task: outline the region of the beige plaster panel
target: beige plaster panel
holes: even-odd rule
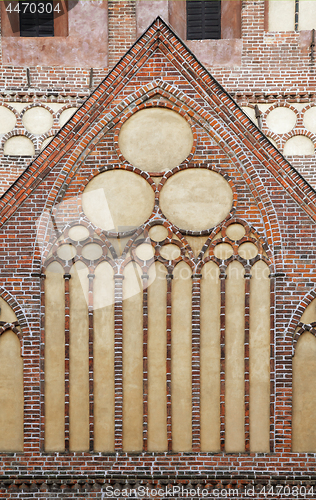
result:
[[[285,143],[283,151],[284,155],[314,155],[314,145],[311,140],[307,137],[302,135],[298,135],[291,138]]]
[[[202,269],[201,294],[201,349],[200,353],[201,359],[201,452],[220,452],[220,341],[220,291],[219,270],[218,266],[213,262],[207,262]]]
[[[149,231],[149,234],[150,238],[154,241],[159,242],[163,241],[168,235],[168,231],[164,226],[160,225],[155,225],[157,226],[153,226]]]
[[[225,452],[244,452],[245,448],[245,441],[244,424],[245,420],[244,399],[244,350],[245,308],[245,297],[244,268],[240,263],[234,261],[227,267],[226,290],[226,308],[225,355]]]
[[[269,452],[270,448],[269,444],[270,422],[270,289],[269,268],[264,262],[258,261],[251,269],[252,277],[250,281],[250,320],[249,333],[250,337],[249,352],[250,374],[250,452]]]
[[[59,122],[61,127],[65,125],[74,114],[77,110],[79,108],[73,107],[69,108],[68,108],[62,112],[59,118]]]
[[[226,234],[231,240],[236,241],[240,240],[245,234],[245,228],[240,224],[232,224],[228,226],[226,230]]]
[[[310,323],[316,322],[316,299],[312,300],[305,310],[300,320],[300,322],[307,324],[312,324]]]
[[[76,248],[71,244],[63,244],[58,248],[57,253],[58,257],[61,257],[59,258],[66,261],[70,261],[76,254]]]
[[[195,257],[198,257],[203,247],[203,246],[208,238],[208,236],[190,236],[186,235],[185,237],[191,248]]]
[[[168,0],[138,0],[136,3],[136,17],[137,37],[143,34],[143,33],[156,18],[158,16],[162,17],[168,24],[169,19],[168,12]]]
[[[4,147],[4,154],[12,156],[31,156],[35,154],[35,150],[34,145],[31,140],[24,136],[13,136],[5,142]]]
[[[269,0],[269,31],[294,31],[295,13],[295,0]]]
[[[167,281],[166,277],[167,271],[165,267],[160,263],[156,263],[149,268],[150,279],[151,283],[148,289],[148,451],[164,452],[168,449],[166,424],[167,420],[166,381],[166,313]]]
[[[12,111],[11,111],[7,108],[3,106],[0,106],[0,134],[6,133],[11,131],[15,126],[16,122],[16,117]]]
[[[23,409],[24,405],[23,388],[23,361],[20,354],[21,347],[19,339],[15,333],[9,329],[0,336],[0,430],[0,452],[23,452]]]
[[[113,270],[109,263],[103,262],[96,267],[95,274],[95,278],[93,284],[94,306],[93,316],[94,332],[94,447],[95,451],[106,452],[114,452],[114,400],[115,396],[114,373],[114,285]]]
[[[3,321],[8,323],[12,323],[16,321],[17,321],[17,317],[12,309],[6,301],[0,297],[0,321]]]
[[[141,271],[137,264],[131,262],[126,267],[124,271],[123,290],[123,451],[141,451],[143,446],[142,442],[143,422],[143,295],[139,289],[139,293],[135,293],[138,285],[135,285],[135,278]],[[135,267],[139,268],[136,274]]]
[[[310,108],[304,113],[304,124],[307,130],[308,130],[314,133],[316,132],[316,106],[314,106]]]
[[[296,348],[295,355],[293,359],[293,388],[292,431],[292,452],[316,453],[316,425],[315,421],[316,407],[316,339],[311,333],[307,332],[299,338]]]
[[[68,15],[68,36],[42,37],[17,37],[3,36],[2,43],[3,64],[22,66],[50,66],[80,68],[99,68],[107,67],[108,45],[108,1],[80,1],[70,0]],[[86,74],[83,84],[87,89],[89,76]]]
[[[154,192],[149,184],[140,175],[124,170],[112,170],[100,174],[95,177],[89,182],[84,191],[82,197],[82,203],[83,209],[88,218],[97,226],[105,230],[123,231],[140,226],[144,222],[148,219],[151,214],[154,207]]]
[[[221,175],[209,170],[205,169],[192,168],[178,172],[170,177],[162,188],[160,195],[160,207],[165,216],[174,224],[178,227],[185,230],[201,231],[213,227],[222,221],[229,213],[232,207],[233,195],[230,185]]]
[[[311,30],[316,28],[316,4],[314,0],[301,0],[299,4],[299,19],[298,30]]]
[[[296,115],[294,111],[288,108],[284,107],[277,107],[268,114],[266,119],[266,123],[270,130],[276,133],[281,134],[286,133],[292,130],[295,125],[296,121]]]
[[[174,168],[185,160],[191,151],[193,144],[193,137],[190,125],[180,114],[170,110],[157,107],[152,107],[137,112],[125,122],[121,128],[119,135],[119,147],[124,157],[134,166],[146,171],[157,172],[168,170]]]
[[[24,125],[27,130],[32,133],[36,135],[43,134],[47,132],[51,128],[53,124],[53,117],[51,113],[46,109],[40,106],[36,106],[31,108],[24,113],[22,119]]]
[[[180,262],[176,267],[174,271],[174,278],[172,282],[172,307],[171,330],[171,366],[172,380],[171,388],[172,400],[172,445],[173,451],[190,452],[192,447],[192,374],[191,364],[192,360],[192,332],[191,328],[192,302],[192,281],[191,277],[192,273],[190,268],[185,262]]]
[[[121,256],[130,238],[131,237],[117,238],[113,238],[108,238],[113,247],[116,252],[117,256]]]
[[[70,291],[70,332],[69,365],[70,377],[69,390],[70,446],[70,451],[89,451],[89,333],[88,310],[88,303],[87,299],[88,293],[88,269],[83,263],[78,262],[71,268]]]
[[[54,136],[50,137],[49,137],[42,142],[41,147],[41,151],[43,151],[49,143],[53,140]]]
[[[65,419],[65,289],[63,276],[64,272],[61,266],[56,261],[48,266],[46,273],[45,286],[45,451],[51,452],[64,451],[65,445],[65,429],[64,425]]]
[[[240,66],[241,64],[242,49],[243,45],[242,39],[231,39],[209,40],[187,40],[186,44],[189,48],[202,63],[211,66],[215,66],[217,65],[229,67],[234,66]]]
[[[242,107],[242,109],[253,122],[257,125],[258,123],[256,117],[255,110],[252,108],[248,106],[246,106]]]

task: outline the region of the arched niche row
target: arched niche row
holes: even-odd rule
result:
[[[21,354],[20,330],[15,313],[6,301],[0,298],[0,402],[0,452],[22,452],[24,441],[24,406],[23,383],[23,360]]]

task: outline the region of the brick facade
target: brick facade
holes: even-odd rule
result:
[[[143,497],[151,499],[150,489],[183,486],[187,489],[206,488],[211,498],[215,489],[227,490],[227,498],[263,498],[262,488],[280,485],[280,496],[274,492],[272,498],[288,498],[307,491],[310,499],[316,496],[315,454],[291,452],[292,390],[292,358],[298,336],[307,330],[315,335],[314,325],[304,326],[300,321],[304,310],[315,297],[313,263],[315,252],[312,236],[315,231],[316,207],[314,157],[292,156],[290,164],[263,134],[276,141],[281,151],[290,133],[269,135],[264,112],[262,133],[239,107],[265,104],[287,106],[298,114],[304,109],[290,108],[295,103],[308,106],[315,101],[313,60],[310,55],[310,32],[268,33],[265,29],[265,1],[242,1],[242,63],[233,67],[213,65],[210,75],[162,20],[158,19],[136,43],[136,3],[108,0],[108,63],[90,71],[89,65],[79,68],[40,67],[16,66],[4,62],[1,83],[1,97],[17,114],[15,129],[3,135],[1,146],[12,136],[29,134],[37,155],[27,169],[30,158],[4,155],[1,160],[1,190],[5,192],[0,200],[2,288],[1,297],[7,301],[18,318],[19,325],[1,325],[0,335],[10,328],[20,337],[24,364],[24,453],[1,453],[0,491],[3,498],[111,498],[110,491],[141,487],[150,488]],[[168,227],[171,235],[176,235],[192,273],[192,381],[193,385],[192,452],[172,452],[170,366],[167,370],[167,414],[168,452],[147,452],[147,394],[144,390],[144,439],[142,453],[129,453],[122,451],[122,308],[121,291],[123,262],[115,263],[116,293],[115,318],[116,360],[115,453],[94,452],[92,443],[88,452],[63,452],[49,453],[44,451],[45,403],[44,399],[45,301],[45,260],[56,244],[56,232],[47,214],[54,214],[59,238],[66,228],[84,219],[80,206],[80,196],[88,182],[99,173],[115,169],[139,173],[155,190],[157,208],[161,191],[171,174],[193,168],[211,170],[225,176],[233,190],[232,210],[223,222],[210,231],[200,232],[207,237],[201,258],[195,258],[186,240],[194,232],[177,230],[160,212],[139,230],[138,236],[156,221]],[[261,250],[255,260],[244,262],[236,247],[233,259],[245,266],[245,317],[249,319],[250,266],[260,260],[266,262],[270,270],[271,294],[271,388],[270,453],[249,452],[249,408],[248,323],[245,332],[245,453],[225,453],[225,410],[224,377],[225,355],[222,351],[221,453],[200,452],[199,377],[199,327],[201,265],[212,260],[221,266],[222,312],[225,307],[225,275],[228,263],[216,261],[214,236],[227,243],[226,226],[233,221],[245,226],[246,235],[238,244],[254,240]],[[174,110],[186,117],[194,132],[194,146],[188,158],[178,167],[161,175],[142,172],[128,163],[119,151],[118,136],[121,125],[137,111],[151,107]],[[33,135],[25,130],[23,115],[27,110],[14,108],[15,103],[29,105],[35,103],[52,110],[54,125],[46,134]],[[174,266],[169,265],[167,279],[167,353],[170,360],[171,291]],[[78,112],[59,130],[59,116],[68,107],[79,107]],[[314,141],[314,134],[305,131],[302,114],[293,128]],[[65,443],[69,437],[67,405],[69,395],[66,384],[66,420]],[[53,136],[52,142],[39,155],[41,141]],[[90,418],[93,423],[93,391],[90,386]],[[66,298],[69,284],[69,267],[65,272]],[[131,248],[138,243],[135,236],[131,236]],[[144,361],[143,370],[145,381],[148,367]],[[147,304],[144,292],[144,314],[146,319]],[[60,108],[49,108],[50,103],[59,104]],[[93,440],[93,425],[90,429],[90,444]],[[174,490],[184,499],[188,494]],[[157,244],[156,250],[157,261],[161,247]],[[225,326],[222,321],[222,348]],[[224,40],[214,41],[218,48]],[[246,494],[247,487],[256,489]],[[144,360],[147,353],[144,341]]]

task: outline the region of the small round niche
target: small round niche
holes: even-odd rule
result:
[[[151,187],[144,178],[137,174],[121,169],[123,170],[111,170],[100,174],[95,177],[89,182],[84,191],[82,197],[82,208],[87,217],[98,227],[104,230],[114,232],[124,232],[132,230],[144,223],[150,216],[154,207],[154,192]]]
[[[63,260],[68,261],[75,257],[76,253],[76,248],[69,244],[63,244],[58,248],[57,253],[58,257]]]
[[[210,229],[224,220],[230,212],[233,201],[233,192],[228,182],[219,174],[210,170],[198,168],[193,168],[181,171],[173,175],[167,180],[162,189],[160,195],[160,207],[165,216],[176,226],[181,229],[197,232]]]
[[[214,254],[218,259],[225,260],[229,258],[233,255],[233,249],[230,244],[226,243],[219,243],[214,249]]]
[[[228,226],[226,230],[226,234],[231,240],[236,241],[240,240],[245,234],[245,228],[240,224],[232,224]]]
[[[152,240],[156,242],[160,242],[167,238],[168,234],[168,230],[163,226],[161,225],[158,225],[151,227],[149,231],[149,235]]]
[[[28,131],[36,135],[45,133],[52,127],[53,123],[53,118],[51,113],[46,109],[39,106],[31,108],[24,113],[22,120],[25,127]]]
[[[147,243],[143,243],[136,248],[136,254],[138,258],[144,261],[146,261],[151,259],[154,257],[155,251],[153,247],[149,244]]]
[[[89,232],[87,228],[83,226],[78,225],[71,227],[71,228],[68,233],[69,237],[73,240],[76,241],[80,241],[84,240],[89,237]]]
[[[87,245],[82,249],[82,254],[84,258],[91,261],[99,259],[102,255],[102,248],[97,244],[95,243],[91,243]]]
[[[160,251],[160,255],[165,259],[169,261],[174,260],[175,260],[181,255],[181,251],[179,247],[177,245],[171,244],[167,244],[162,247]]]
[[[189,123],[179,114],[171,110],[157,107],[140,110],[136,113],[125,122],[121,128],[118,141],[120,150],[125,158],[134,166],[146,171],[157,172],[172,169],[184,161],[190,153],[193,146],[193,135]]]
[[[250,242],[246,242],[239,246],[238,253],[240,256],[241,257],[246,260],[249,260],[257,256],[258,254],[258,250],[257,246]]]

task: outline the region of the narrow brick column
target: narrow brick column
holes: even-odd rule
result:
[[[192,452],[200,452],[200,302],[201,282],[202,274],[193,274],[192,277]]]
[[[221,304],[220,317],[220,324],[221,332],[220,339],[221,349],[220,372],[220,439],[221,451],[225,451],[225,280],[227,276],[226,273],[226,268],[221,268],[219,277],[220,281]]]
[[[144,273],[141,277],[142,277],[143,289],[143,451],[147,453],[148,445],[148,293],[147,291],[149,275]]]
[[[67,273],[64,274],[65,286],[65,451],[68,452],[69,450],[69,432],[70,428],[69,411],[69,379],[70,375],[69,366],[69,341],[70,337],[69,335],[70,313],[70,305],[69,280],[71,279],[71,275]]]
[[[93,354],[93,340],[94,336],[93,319],[93,281],[96,275],[88,273],[89,282],[88,303],[89,327],[89,448],[91,453],[94,449],[94,377]]]
[[[41,302],[41,314],[40,318],[41,324],[40,323],[41,333],[40,356],[40,412],[41,416],[40,429],[40,451],[43,452],[45,451],[45,284],[46,274],[40,274]]]
[[[167,349],[166,372],[166,380],[167,402],[167,430],[168,452],[172,451],[172,411],[171,407],[172,403],[171,398],[171,343],[172,339],[171,332],[171,298],[172,284],[173,274],[166,274],[167,282],[167,329],[166,333],[167,337]]]
[[[123,295],[123,282],[124,276],[120,274],[114,275],[115,285],[115,309],[114,313],[115,315],[114,320],[115,330],[114,334],[115,338],[115,343],[114,350],[115,348],[114,361],[115,383],[115,450],[122,450],[123,438],[122,432],[123,412],[123,313],[122,309]]]
[[[136,40],[136,4],[135,0],[108,0],[108,48],[109,52],[108,59],[109,68],[112,68],[130,48]]]
[[[244,275],[245,281],[245,333],[244,352],[245,374],[245,391],[244,395],[245,409],[245,451],[248,452],[250,451],[250,421],[249,417],[250,397],[250,391],[249,368],[249,321],[250,287],[250,281],[251,277],[250,270],[246,270]]]

